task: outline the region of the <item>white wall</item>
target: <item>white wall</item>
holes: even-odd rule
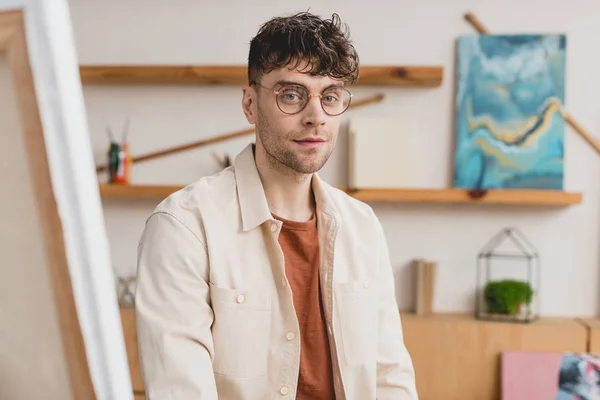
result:
[[[424,89],[356,87],[357,98],[383,90],[388,96],[383,104],[351,111],[346,118],[356,115],[400,115],[412,117],[420,125],[416,145],[423,157],[415,166],[425,176],[421,186],[436,188],[451,186],[453,148],[454,50],[456,36],[475,32],[463,19],[464,12],[473,11],[489,29],[497,33],[562,32],[568,33],[568,66],[567,107],[582,124],[600,137],[600,110],[595,91],[599,87],[597,41],[600,30],[600,3],[595,0],[556,2],[528,0],[492,1],[459,0],[393,1],[299,1],[294,3],[269,0],[246,2],[203,2],[144,0],[91,2],[82,0],[70,0],[78,53],[81,64],[245,64],[249,42],[261,23],[278,14],[307,10],[327,16],[336,11],[349,25],[363,64],[417,64],[445,66],[443,86]],[[600,209],[599,157],[569,128],[566,137],[565,189],[583,192],[584,203],[567,209],[545,209],[499,206],[374,204],[374,208],[384,224],[397,277],[399,305],[405,309],[413,306],[412,276],[406,264],[414,257],[438,259],[440,267],[435,303],[436,311],[469,311],[473,306],[471,294],[475,279],[475,256],[488,239],[505,226],[518,226],[542,253],[542,314],[551,315],[589,316],[598,313]],[[240,107],[241,91],[235,87],[111,87],[85,86],[84,91],[96,162],[103,162],[108,141],[103,127],[109,122],[118,132],[126,116],[132,115],[130,136],[133,154],[139,154],[247,127]],[[134,274],[136,245],[146,217],[155,205],[155,201],[106,200],[104,208],[114,267],[119,275]],[[233,155],[253,137],[242,139],[138,165],[133,169],[134,183],[184,184],[218,170],[210,151],[227,151]],[[331,184],[345,185],[346,142],[342,136],[337,150],[322,174]]]

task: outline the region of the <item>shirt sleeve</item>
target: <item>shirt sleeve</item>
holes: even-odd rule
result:
[[[154,400],[218,399],[212,366],[214,347],[210,328],[214,317],[209,301],[208,260],[206,248],[202,240],[176,217],[165,212],[156,212],[148,220],[138,246],[136,293],[136,309],[137,331],[141,366],[147,399]]]
[[[374,217],[376,227],[379,264],[378,262],[379,299],[378,314],[379,334],[377,348],[377,392],[376,399],[381,400],[418,400],[415,379],[415,374],[411,357],[404,343],[402,327],[400,314],[396,299],[393,271],[390,260],[388,246],[383,229],[378,219]]]

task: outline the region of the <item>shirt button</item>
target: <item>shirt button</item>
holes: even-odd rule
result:
[[[278,229],[276,224],[274,222],[272,225],[271,223],[271,228],[270,228],[272,232],[278,231],[276,230]]]
[[[243,294],[239,294],[236,298],[236,302],[239,303],[243,303],[245,300],[245,296]]]
[[[363,284],[364,288],[368,288],[369,286],[369,284],[366,280]]]
[[[282,386],[280,389],[280,394],[283,396],[287,395],[289,392],[289,388],[286,386]]]
[[[295,336],[295,334],[291,331],[286,334],[286,339],[289,341],[293,340]]]
[[[332,329],[330,325],[328,328],[329,335],[330,333],[332,336]]]
[[[282,286],[286,286],[286,279],[285,278],[281,278]]]

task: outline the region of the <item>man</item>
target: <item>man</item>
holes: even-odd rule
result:
[[[395,298],[394,281],[383,229],[370,207],[323,182],[317,175],[334,149],[342,116],[352,97],[346,86],[358,80],[358,57],[337,15],[327,21],[306,12],[288,17],[275,18],[263,25],[251,43],[248,66],[249,84],[243,88],[242,108],[248,121],[256,126],[256,140],[238,155],[233,165],[213,176],[203,178],[165,199],[149,217],[139,245],[136,303],[139,346],[147,396],[150,400],[218,399],[253,400],[277,399],[417,399],[412,361],[404,345],[400,317]]]

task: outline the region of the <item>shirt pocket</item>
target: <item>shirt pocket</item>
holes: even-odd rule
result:
[[[353,365],[369,363],[375,360],[377,345],[377,325],[378,321],[377,302],[377,294],[373,283],[367,280],[358,280],[340,283],[335,284],[336,295],[337,315],[342,339],[343,353],[348,364]]]
[[[219,287],[211,283],[210,286],[212,306],[214,314],[214,321],[212,327],[212,332],[214,347],[213,369],[215,373],[229,376],[233,378],[256,378],[267,374],[271,320],[271,298],[270,291],[266,289],[254,289],[248,290]]]

